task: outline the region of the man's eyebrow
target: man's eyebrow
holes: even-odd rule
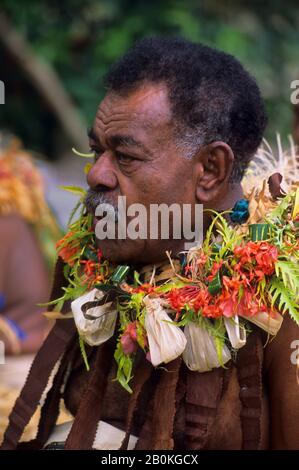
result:
[[[151,153],[149,149],[147,149],[145,145],[131,136],[127,135],[114,135],[108,138],[111,145],[115,147],[119,146],[136,147],[141,149],[147,153],[147,154],[151,155]]]
[[[99,141],[99,140],[93,128],[89,128],[87,132],[87,136],[91,139],[95,141]]]
[[[136,147],[141,149],[147,154],[150,156],[152,155],[152,152],[141,142],[132,137],[133,136],[117,134],[110,137],[109,138],[109,142],[111,146],[115,147],[119,146]],[[96,134],[93,128],[89,128],[87,133],[88,137],[94,141],[100,143],[100,140]]]

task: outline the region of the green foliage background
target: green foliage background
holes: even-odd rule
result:
[[[100,82],[108,67],[137,39],[145,36],[158,34],[171,35],[180,34],[194,41],[199,41],[236,55],[256,78],[262,90],[269,117],[269,124],[266,137],[272,141],[277,130],[285,137],[292,129],[292,110],[290,102],[290,82],[299,78],[299,56],[298,52],[299,36],[299,3],[291,0],[204,1],[196,0],[175,1],[165,0],[51,0],[1,0],[0,9],[7,14],[17,30],[23,34],[35,52],[53,65],[87,122],[91,122],[97,105],[105,91]],[[57,124],[36,92],[9,60],[0,47],[0,63],[1,79],[8,85],[9,105],[1,107],[0,128],[7,127],[23,138],[27,146],[53,157],[53,141]]]

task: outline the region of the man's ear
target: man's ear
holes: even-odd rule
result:
[[[201,148],[197,156],[195,157],[197,161],[196,164],[196,198],[201,202],[206,203],[217,199],[221,194],[227,184],[232,171],[234,160],[234,155],[230,146],[223,142],[218,141],[207,145]]]

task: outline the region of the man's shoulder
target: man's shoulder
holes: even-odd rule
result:
[[[284,368],[293,365],[291,356],[295,348],[299,346],[299,327],[291,317],[289,314],[285,314],[281,327],[276,336],[268,338],[266,334],[263,335],[265,348],[264,349],[264,368],[266,372],[271,370],[275,367],[280,366]]]

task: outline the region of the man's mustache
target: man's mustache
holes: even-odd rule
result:
[[[95,190],[89,189],[87,192],[84,202],[87,211],[95,215],[95,212],[98,206],[102,204],[108,204],[113,207],[115,215],[116,220],[117,222],[118,216],[118,206],[108,198],[106,194]]]

